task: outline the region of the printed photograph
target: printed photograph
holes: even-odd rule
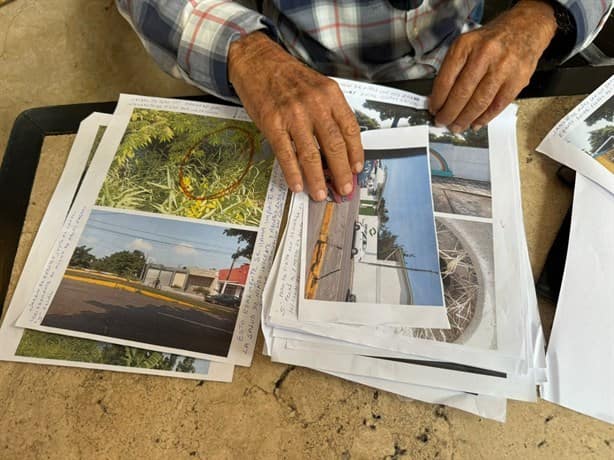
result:
[[[492,200],[487,126],[476,132],[470,130],[454,135],[445,128],[430,128],[429,150],[432,181],[432,188],[435,211],[445,213],[487,218],[492,218]]]
[[[367,152],[364,171],[357,177],[357,183],[352,196],[341,199],[332,190],[328,202],[310,201],[308,211],[305,286],[305,299],[395,305],[443,306],[443,295],[430,191],[428,161],[425,147],[405,149],[404,156],[389,158],[375,158],[375,151]]]
[[[429,126],[429,151],[434,209],[438,212],[488,218],[492,218],[492,201],[488,137],[488,128],[484,127],[476,132],[471,130],[455,135],[445,128]],[[382,102],[354,98],[350,100],[361,129],[364,130],[432,124],[432,118],[428,111]]]
[[[157,216],[128,213],[95,208],[90,216],[59,287],[42,323],[45,326],[107,337],[219,356],[227,356],[243,294],[247,284],[251,258],[257,234],[253,231],[166,218]]]
[[[198,115],[146,109],[135,109],[132,115],[95,204],[101,206],[133,210],[215,221],[232,224],[258,226],[261,218],[274,159],[263,138],[253,123],[235,120],[228,120]]]
[[[98,341],[30,330],[25,330],[15,354],[19,356],[35,358],[88,363],[186,373],[207,374],[209,370],[209,361],[194,358],[107,343]]]
[[[495,298],[493,232],[492,224],[473,221],[436,217],[440,261],[445,298],[450,329],[413,329],[414,337],[445,342],[462,344],[485,349],[497,349]]]
[[[612,96],[581,123],[572,130],[565,139],[590,156],[611,172],[614,173],[614,96]]]

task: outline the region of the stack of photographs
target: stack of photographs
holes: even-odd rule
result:
[[[511,107],[485,128],[454,135],[443,128],[430,127],[426,98],[399,90],[343,80],[338,81],[361,126],[366,162],[353,194],[343,201],[331,191],[328,202],[314,203],[304,194],[294,196],[286,226],[265,291],[262,316],[266,352],[276,361],[305,366],[408,397],[449,405],[499,421],[505,418],[507,398],[529,401],[536,400],[536,385],[544,380],[544,345],[522,221],[515,129],[515,107]]]
[[[513,106],[485,128],[457,135],[429,126],[426,98],[399,90],[344,80],[338,81],[361,126],[366,162],[350,197],[340,197],[331,187],[330,200],[316,204],[304,194],[293,195],[289,208],[283,175],[269,147],[243,109],[195,102],[122,95],[113,116],[94,114],[83,121],[0,327],[0,359],[221,381],[232,381],[234,366],[250,366],[261,324],[267,353],[276,361],[313,368],[339,377],[428,402],[445,404],[500,421],[505,418],[506,399],[535,400],[537,384],[544,381],[544,346],[522,220]]]
[[[250,366],[257,337],[263,287],[271,264],[287,193],[285,183],[268,145],[242,109],[211,104],[123,95],[113,115],[93,114],[82,122],[59,182],[53,194],[0,329],[0,359],[231,382],[235,365]]]

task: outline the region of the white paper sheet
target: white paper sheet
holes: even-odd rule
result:
[[[444,390],[442,389],[409,384],[348,374],[323,371],[341,378],[400,395],[409,398],[433,404],[441,404],[468,412],[478,416],[494,420],[500,422],[505,422],[507,401],[505,398],[499,398],[490,396]]]
[[[272,258],[286,194],[286,188],[280,168],[275,163],[267,192],[268,197],[259,222],[262,231],[253,225],[225,224],[209,220],[206,224],[202,220],[168,215],[162,211],[158,214],[146,213],[139,211],[128,211],[131,215],[157,219],[161,222],[165,219],[182,222],[243,230],[259,231],[251,258],[250,273],[243,295],[227,354],[214,354],[129,339],[42,325],[72,254],[86,225],[110,167],[115,158],[129,122],[138,122],[138,115],[133,116],[133,110],[188,114],[244,123],[249,120],[244,111],[238,108],[186,101],[122,95],[96,156],[85,178],[80,192],[66,221],[40,279],[18,323],[22,327],[109,342],[127,346],[142,347],[156,351],[180,354],[197,358],[246,366],[250,364],[258,331],[262,290]],[[116,213],[122,210],[113,208]],[[182,188],[190,186],[183,183]]]
[[[541,152],[564,164],[590,178],[614,194],[614,75],[584,100],[552,129],[536,149]]]
[[[293,349],[282,339],[274,339],[271,360],[334,372],[339,372],[399,382],[466,392],[473,392],[497,397],[514,399],[526,401],[535,401],[537,394],[534,381],[530,378],[526,379],[484,375],[466,371],[454,371],[443,368],[397,361],[383,358],[373,358],[366,356],[328,351],[324,353],[316,353],[307,349],[303,350]]]
[[[541,386],[541,394],[544,399],[610,423],[614,423],[614,283],[612,277],[614,266],[614,195],[579,173],[576,178],[570,235],[564,275],[546,357],[548,381]]]
[[[99,362],[92,362],[88,352],[97,352],[111,344],[99,342],[95,343],[79,339],[73,339],[72,344],[77,348],[82,348],[81,352],[70,351],[63,348],[61,337],[37,332],[26,331],[13,325],[25,306],[30,292],[34,287],[37,279],[30,275],[42,269],[53,246],[53,239],[47,237],[59,232],[87,165],[95,139],[101,127],[106,127],[112,116],[103,114],[93,114],[82,122],[66,162],[65,166],[41,223],[8,308],[5,309],[4,320],[0,328],[0,360],[62,366],[87,368],[205,380],[223,381],[228,382],[232,380],[234,365],[195,359],[192,363],[193,372],[183,372],[117,365],[103,364]],[[41,358],[33,355],[27,346],[20,348],[24,334],[35,334],[40,346],[54,347],[53,353],[55,358]],[[183,362],[187,364],[186,357],[173,358],[177,364]],[[151,358],[151,354],[144,350],[134,351]],[[44,353],[52,353],[48,348]],[[65,359],[69,354],[71,359]]]
[[[271,331],[270,327],[264,327],[265,338],[270,341],[274,338],[271,348],[273,359],[298,365],[316,368],[332,372],[340,372],[358,375],[367,375],[374,378],[393,380],[448,389],[471,391],[466,389],[473,386],[475,392],[501,397],[506,396],[534,402],[536,395],[534,374],[505,378],[505,374],[490,368],[482,369],[465,369],[466,372],[444,369],[430,368],[425,372],[421,372],[422,366],[415,366],[378,359],[368,358],[374,356],[383,358],[414,359],[429,360],[422,356],[418,356],[408,347],[409,351],[402,353],[356,345],[349,340],[342,342],[332,339],[344,325],[331,325],[326,329],[326,323],[309,323],[296,320],[296,285],[295,276],[298,271],[299,255],[290,248],[297,246],[301,240],[301,217],[296,215],[305,207],[304,200],[295,200],[289,218],[283,245],[276,259],[272,275],[277,271],[282,280],[276,287],[271,302],[271,310],[269,318],[264,320],[263,325],[279,325]],[[363,340],[357,343],[365,344],[367,334],[372,333],[367,327],[363,327],[364,335]],[[279,321],[275,318],[279,315],[285,318],[290,318],[294,315],[294,327],[291,320]],[[441,358],[445,361],[452,361],[448,358]]]

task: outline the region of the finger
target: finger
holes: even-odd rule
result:
[[[468,55],[463,46],[455,42],[448,51],[445,57],[441,67],[434,81],[431,96],[429,100],[429,111],[434,115],[438,113],[444,105],[453,86],[458,76],[462,70],[466,62]]]
[[[342,105],[337,105],[333,112],[333,116],[339,127],[343,136],[347,150],[348,159],[353,173],[357,174],[362,171],[364,164],[364,152],[361,141],[360,132],[360,127],[353,112],[344,99]]]
[[[462,131],[468,129],[471,124],[488,109],[496,96],[502,84],[499,77],[491,73],[487,73],[485,77],[481,80],[471,98],[462,110],[458,117],[453,121],[453,125],[457,126]]]
[[[270,133],[267,138],[279,163],[289,188],[294,192],[299,194],[303,189],[303,182],[296,154],[287,130],[281,129],[277,131]]]
[[[290,134],[295,145],[299,163],[303,172],[304,179],[309,193],[312,198],[317,201],[321,201],[325,199],[327,194],[320,153],[315,141],[311,127],[303,126],[292,129]]]
[[[450,91],[448,97],[440,111],[436,113],[435,122],[438,125],[449,126],[452,132],[457,133],[461,131],[460,127],[451,124],[458,116],[472,97],[475,91],[477,86],[488,70],[488,61],[481,57],[468,59],[457,80]]]
[[[349,162],[348,153],[344,137],[336,121],[331,115],[318,121],[315,125],[315,133],[331,173],[336,190],[342,195],[347,195],[352,192],[353,188],[352,181],[352,173]]]
[[[517,96],[524,86],[515,82],[508,81],[501,87],[488,108],[488,109],[473,122],[472,127],[476,131],[487,124],[507,107]]]

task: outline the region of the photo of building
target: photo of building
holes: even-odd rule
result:
[[[221,356],[227,356],[249,271],[256,232],[231,227],[179,220],[156,215],[115,211],[98,207],[92,211],[53,300],[42,323],[46,327],[77,332],[88,338],[111,342],[115,339]]]

